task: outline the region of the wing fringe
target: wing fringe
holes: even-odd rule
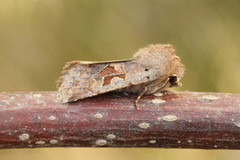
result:
[[[61,72],[61,74],[59,78],[56,83],[56,87],[59,88],[61,86],[63,79],[63,75],[67,72],[75,65],[79,63],[81,61],[76,61],[78,60],[75,61],[67,62],[65,66],[63,68]]]

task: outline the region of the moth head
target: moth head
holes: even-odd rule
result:
[[[178,81],[182,78],[184,71],[184,67],[182,63],[181,65],[180,58],[174,54],[176,54],[176,53],[172,45],[168,44],[157,44],[155,45],[150,45],[147,47],[141,49],[136,53],[134,54],[133,59],[138,63],[139,63],[149,69],[154,69],[158,71],[157,73],[157,77],[169,77],[169,79],[172,75],[176,75]]]
[[[177,78],[179,77],[175,74],[170,76],[169,75],[169,80],[168,80],[170,84],[170,87],[176,87],[174,86],[178,87],[176,86],[182,86],[182,83],[179,82],[180,78]]]
[[[173,86],[181,86],[181,83],[179,82],[180,80],[183,76],[185,68],[183,64],[180,62],[180,58],[178,56],[174,55],[175,56],[172,56],[171,64],[171,68],[172,70],[169,77],[169,81],[172,87]]]

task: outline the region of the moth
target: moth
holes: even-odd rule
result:
[[[138,94],[135,104],[136,109],[139,110],[138,103],[139,99],[145,94],[151,94],[164,91],[168,87],[180,86],[182,84],[178,81],[182,78],[184,71],[184,65],[180,63],[180,58],[175,55],[175,51],[172,45],[166,44],[155,44],[141,49],[133,55],[133,59],[110,61],[97,62],[85,61],[76,61],[68,62],[63,69],[62,74],[57,83],[57,100],[62,103],[72,102],[75,101],[112,91],[128,92]]]

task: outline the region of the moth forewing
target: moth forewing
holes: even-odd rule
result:
[[[58,91],[57,98],[59,102],[70,102],[108,92],[125,88],[129,86],[134,86],[154,80],[157,78],[154,74],[157,71],[153,70],[145,71],[145,67],[140,64],[131,62],[134,60],[128,60],[130,61],[107,62],[95,63],[87,64],[80,61],[78,63],[74,62],[75,64],[73,65],[62,74],[60,85]],[[136,72],[136,69],[143,72]],[[134,91],[139,94],[139,91]]]

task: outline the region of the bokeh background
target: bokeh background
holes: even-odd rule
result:
[[[174,46],[186,67],[186,73],[182,81],[183,87],[177,90],[239,93],[240,87],[239,81],[240,57],[240,0],[234,0],[184,0],[127,0],[123,1],[115,0],[1,0],[0,5],[0,92],[7,91],[23,91],[56,90],[55,83],[63,66],[67,61],[78,60],[106,60],[131,58],[133,53],[138,49],[150,44],[161,43],[170,43]],[[140,159],[159,160],[177,160],[181,159],[188,160],[200,160],[204,159],[219,160],[228,160],[240,158],[240,151],[193,150],[159,149],[94,149],[78,148],[72,149],[55,148],[51,149],[38,149],[0,150],[0,160],[36,160],[49,159],[58,160],[69,159],[73,160],[77,159],[120,160]]]

